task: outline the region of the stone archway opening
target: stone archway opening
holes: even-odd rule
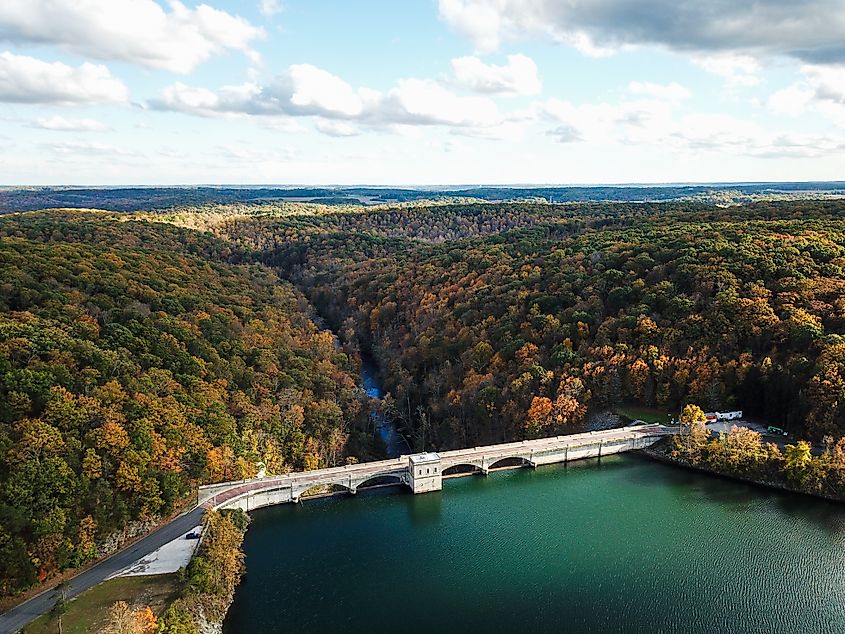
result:
[[[480,467],[470,464],[458,464],[449,467],[443,470],[442,473],[443,478],[471,475],[481,473]]]
[[[489,471],[519,468],[532,466],[532,463],[527,459],[520,457],[506,457],[508,458],[503,458],[490,463],[488,467]]]
[[[346,486],[338,484],[319,484],[311,487],[304,491],[299,495],[299,499],[310,499],[324,497],[346,493],[352,493],[352,491]]]
[[[399,475],[382,475],[380,476],[375,476],[362,482],[356,486],[356,491],[365,491],[369,489],[398,486],[405,484],[404,480]]]

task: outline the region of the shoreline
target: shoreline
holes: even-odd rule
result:
[[[790,494],[809,497],[837,504],[845,504],[845,499],[824,493],[805,490],[791,486],[786,483],[756,479],[745,476],[717,471],[706,467],[693,464],[680,458],[675,458],[662,451],[649,447],[631,453],[642,456],[650,460],[680,469],[684,469],[694,471],[711,476],[733,481],[740,482],[758,487]]]

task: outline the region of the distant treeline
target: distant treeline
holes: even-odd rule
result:
[[[0,189],[0,213],[55,208],[85,208],[118,211],[162,210],[188,206],[219,204],[261,204],[305,199],[326,204],[390,203],[451,198],[475,198],[488,201],[507,201],[540,198],[553,202],[617,201],[621,202],[664,201],[695,197],[744,196],[760,196],[809,192],[845,194],[845,182],[800,182],[796,183],[752,183],[687,185],[526,187],[402,188],[360,187],[218,187],[214,186],[180,187],[68,188],[41,187]]]

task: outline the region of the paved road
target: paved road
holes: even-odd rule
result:
[[[198,507],[178,517],[125,549],[98,563],[71,579],[68,584],[66,592],[67,598],[72,598],[103,581],[111,575],[125,568],[143,556],[157,549],[167,543],[185,534],[200,523],[205,509]],[[56,601],[55,590],[48,590],[0,615],[0,634],[12,634],[51,609]]]

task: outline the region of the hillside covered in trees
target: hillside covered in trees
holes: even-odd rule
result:
[[[308,300],[264,265],[233,265],[231,247],[211,236],[159,224],[125,222],[100,214],[37,213],[5,218],[0,224],[0,591],[9,592],[96,557],[98,539],[124,529],[130,521],[165,517],[184,503],[194,484],[254,476],[261,462],[270,473],[341,463],[364,408],[352,361],[335,348],[332,334],[316,327]]]
[[[451,447],[555,433],[580,420],[591,407],[605,407],[624,401],[678,409],[690,401],[709,409],[741,408],[751,415],[816,439],[845,432],[845,231],[841,220],[845,205],[838,201],[802,201],[719,208],[701,203],[548,205],[529,203],[437,207],[419,211],[399,210],[274,219],[241,219],[217,224],[216,232],[282,272],[300,286],[353,346],[372,352],[381,365],[393,412],[425,447]]]

